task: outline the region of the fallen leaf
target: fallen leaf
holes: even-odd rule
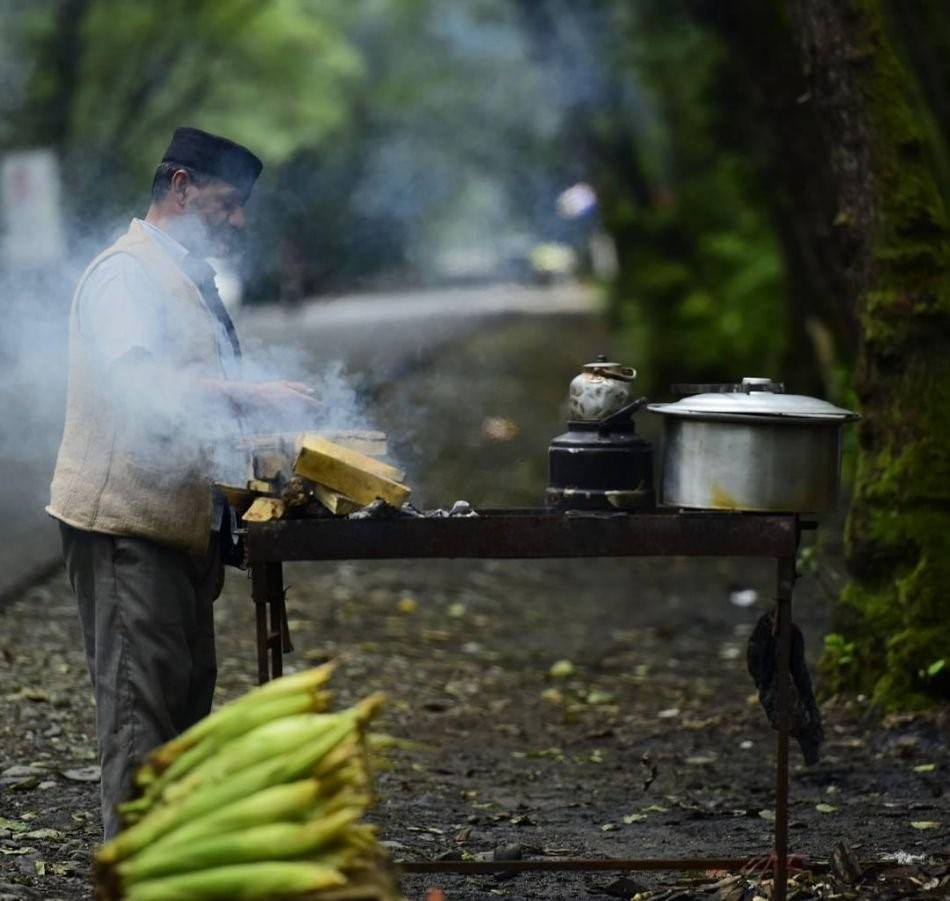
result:
[[[939,829],[943,825],[939,822],[933,821],[911,821],[910,825],[915,829],[920,830],[926,830]]]
[[[837,809],[837,807],[833,805],[825,803],[819,803],[815,805],[815,810],[820,813],[826,814],[835,812]]]
[[[22,838],[42,840],[61,840],[65,838],[64,833],[52,828],[41,828],[43,829],[32,830],[24,834]]]
[[[505,417],[497,416],[491,416],[483,420],[481,427],[481,435],[489,440],[503,442],[512,440],[518,433],[519,429],[518,425],[513,421]]]
[[[718,756],[714,753],[707,754],[700,754],[687,757],[685,762],[689,765],[701,766],[713,763],[717,760]]]
[[[8,768],[0,774],[5,777],[17,777],[41,775],[47,772],[53,767],[49,764],[38,762],[33,762],[26,766],[16,765]]]
[[[444,642],[452,639],[452,635],[448,630],[432,629],[423,629],[421,635],[422,639],[429,642]]]
[[[644,813],[635,813],[633,814],[622,816],[623,823],[628,825],[639,822],[642,822],[648,819],[648,815]]]
[[[418,603],[414,598],[408,595],[404,595],[397,601],[397,610],[400,615],[410,615],[416,612],[418,608]]]
[[[619,825],[615,823],[606,823],[600,826],[602,832],[606,832],[615,831],[619,829]]]
[[[101,775],[100,767],[95,765],[67,770],[62,773],[63,777],[72,781],[83,782],[95,782],[100,781]]]
[[[932,763],[928,763],[924,764],[921,764],[913,767],[913,772],[918,773],[925,773],[932,772],[936,769],[936,765]]]
[[[611,704],[616,700],[616,696],[611,692],[594,689],[588,693],[586,699],[586,703],[593,706]]]
[[[563,659],[556,662],[549,668],[549,675],[553,678],[559,678],[557,679],[569,678],[574,675],[576,671],[572,661]]]
[[[730,603],[737,607],[746,608],[755,604],[758,599],[758,592],[753,589],[740,589],[730,592],[729,598]]]
[[[9,694],[5,696],[6,700],[15,701],[25,700],[41,702],[50,702],[50,695],[44,690],[35,688],[25,687],[16,692]]]

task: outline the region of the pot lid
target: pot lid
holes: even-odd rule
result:
[[[782,393],[782,386],[768,379],[756,378],[744,378],[741,385],[706,386],[706,392],[686,397],[673,403],[648,405],[648,410],[662,414],[695,418],[772,417],[819,421],[845,421],[858,419],[860,415],[819,399],[807,396]]]

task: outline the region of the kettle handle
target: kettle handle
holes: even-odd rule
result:
[[[622,381],[632,382],[636,379],[637,371],[632,367],[621,367],[620,369],[603,373],[607,376]]]
[[[647,402],[648,398],[644,396],[623,407],[606,417],[598,423],[598,430],[602,432],[608,431],[617,423],[629,418]]]

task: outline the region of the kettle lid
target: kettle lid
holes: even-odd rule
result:
[[[582,370],[587,373],[598,372],[603,372],[625,380],[633,380],[636,376],[636,370],[632,367],[625,366],[617,362],[609,362],[605,354],[599,354],[595,361],[583,365]]]

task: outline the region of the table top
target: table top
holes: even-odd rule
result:
[[[479,510],[479,515],[466,517],[413,517],[385,519],[315,518],[249,523],[245,534],[248,564],[286,561],[431,558],[507,558],[512,559],[590,557],[695,556],[795,557],[802,523],[797,514],[734,513],[678,511],[639,513],[615,513],[595,511],[514,510]]]

